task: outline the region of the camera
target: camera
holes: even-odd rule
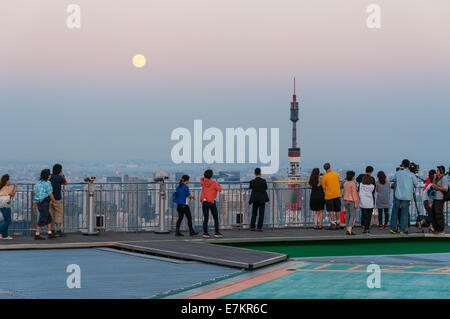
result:
[[[413,162],[411,162],[409,168],[410,171],[414,174],[418,174],[420,169],[419,165]]]
[[[95,181],[97,177],[95,176],[89,176],[85,178],[84,181],[87,182],[91,182],[91,183]]]

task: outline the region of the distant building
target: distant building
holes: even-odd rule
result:
[[[106,182],[109,183],[121,183],[122,181],[122,177],[118,176],[114,176],[110,177],[106,177]]]
[[[240,172],[238,171],[220,171],[213,176],[213,179],[217,181],[218,182],[240,182]]]
[[[136,177],[124,175],[123,182],[125,183],[123,186],[123,196],[122,211],[128,213],[128,225],[136,225],[143,220],[148,222],[155,217],[152,208],[149,194],[152,192],[149,188],[148,180],[140,177]]]

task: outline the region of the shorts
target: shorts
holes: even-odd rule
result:
[[[49,202],[44,200],[44,201],[37,204],[39,215],[38,226],[43,227],[48,225],[52,223],[52,218],[49,211]]]
[[[52,217],[54,223],[58,224],[62,224],[63,222],[63,204],[62,200],[56,200],[50,203],[50,213]]]
[[[341,212],[341,201],[339,197],[337,198],[326,200],[326,208],[328,212]]]

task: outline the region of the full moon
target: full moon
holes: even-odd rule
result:
[[[139,54],[133,57],[132,62],[135,67],[140,68],[146,65],[146,59],[143,55]]]

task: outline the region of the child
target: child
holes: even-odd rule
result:
[[[219,230],[219,225],[218,214],[216,205],[215,200],[217,193],[222,191],[221,185],[211,179],[213,175],[213,171],[209,169],[204,172],[204,177],[201,178],[201,182],[202,190],[200,198],[202,205],[203,214],[204,218],[203,223],[203,237],[206,238],[210,237],[208,230],[209,210],[213,216],[215,227],[215,233],[214,237],[219,238],[223,237]]]
[[[343,195],[345,211],[345,221],[347,230],[345,235],[356,235],[352,230],[355,221],[356,215],[356,210],[358,206],[359,197],[357,191],[356,185],[354,181],[355,179],[355,172],[351,171],[347,171],[346,181],[343,186],[344,190],[344,195]]]
[[[189,187],[187,185],[189,182],[189,175],[183,175],[176,190],[174,194],[174,201],[177,205],[178,219],[176,225],[176,236],[184,236],[180,231],[180,226],[183,219],[184,215],[186,215],[187,221],[191,236],[197,235],[198,233],[194,231],[192,223],[192,219],[189,205],[186,204],[186,198],[193,199],[195,198],[190,195]]]

